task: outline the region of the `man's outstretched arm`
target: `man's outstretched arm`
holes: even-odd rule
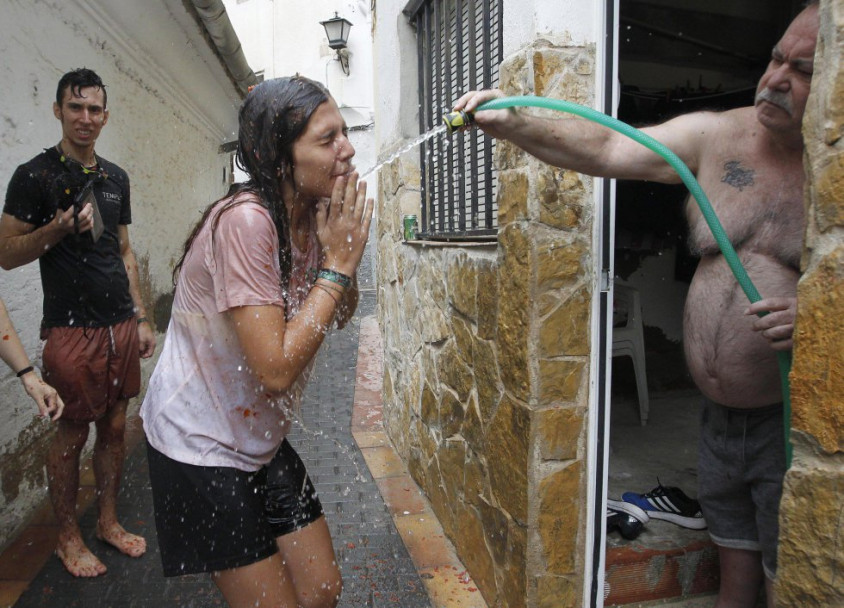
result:
[[[536,117],[521,109],[479,110],[473,115],[477,126],[492,136],[508,140],[546,163],[593,176],[621,179],[638,179],[669,183],[680,183],[680,178],[662,157],[641,144],[603,125],[561,113],[559,118],[552,119]],[[696,172],[701,151],[707,144],[707,140],[719,127],[720,115],[715,113],[701,112],[681,116],[662,124],[640,129],[666,146],[679,156],[692,171]],[[474,111],[483,102],[505,96],[500,90],[470,92],[461,97],[455,105],[456,110]]]

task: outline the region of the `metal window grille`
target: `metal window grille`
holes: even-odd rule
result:
[[[450,110],[454,101],[462,94],[472,89],[491,88],[498,85],[500,64],[503,50],[501,8],[501,0],[414,0],[404,9],[417,31],[419,72],[420,132],[424,133],[442,123],[442,115]],[[423,199],[419,238],[457,240],[462,238],[475,240],[497,235],[497,173],[493,166],[494,139],[476,129],[429,139],[420,146]]]

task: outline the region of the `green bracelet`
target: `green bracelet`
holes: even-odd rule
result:
[[[327,268],[321,268],[318,273],[317,278],[321,278],[337,284],[345,288],[350,288],[352,284],[352,278],[346,275]]]
[[[143,316],[138,318],[137,319],[137,324],[139,325],[145,322],[149,322],[148,321],[147,317]]]

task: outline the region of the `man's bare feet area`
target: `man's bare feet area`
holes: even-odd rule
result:
[[[106,528],[98,526],[96,535],[98,539],[113,546],[125,555],[136,558],[142,556],[146,550],[146,540],[142,537],[128,532],[118,524],[116,523]]]
[[[104,574],[107,570],[106,566],[91,552],[80,538],[76,537],[66,542],[59,541],[56,550],[56,554],[70,574],[76,577],[95,577]]]

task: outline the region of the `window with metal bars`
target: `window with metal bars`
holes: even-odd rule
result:
[[[420,132],[424,133],[442,124],[442,115],[451,110],[453,102],[468,90],[497,87],[503,42],[502,37],[501,0],[412,0],[404,10],[417,32],[419,74]],[[418,238],[437,240],[475,240],[493,238],[497,235],[497,176],[493,164],[494,139],[474,128],[466,131],[429,139],[420,146],[423,203]]]

